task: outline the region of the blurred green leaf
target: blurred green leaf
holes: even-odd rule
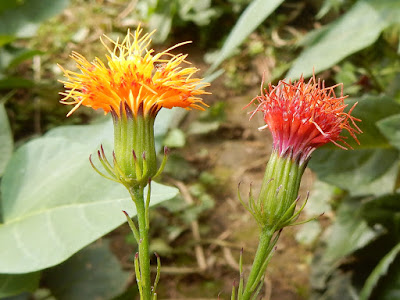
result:
[[[4,47],[3,46],[12,42],[16,39],[15,38],[14,36],[6,35],[0,35],[0,47]]]
[[[195,204],[187,207],[183,213],[182,218],[188,224],[193,221],[198,219],[203,212],[213,208],[215,205],[215,201],[206,191],[203,185],[199,184],[195,184],[190,187],[190,193],[199,201]]]
[[[36,31],[41,22],[59,13],[69,5],[69,0],[30,0],[28,1],[19,1],[18,5],[10,8],[10,6],[3,10],[0,5],[0,35],[8,35],[23,38],[32,37]]]
[[[35,56],[36,55],[40,55],[44,53],[42,51],[23,48],[19,48],[8,45],[8,46],[1,48],[0,49],[0,70],[3,71],[16,66],[22,62]]]
[[[0,13],[8,9],[14,8],[18,6],[21,2],[21,0],[4,0],[0,1]]]
[[[341,6],[344,4],[345,0],[324,0],[322,6],[317,14],[316,18],[319,19],[320,19],[325,16],[328,12],[332,10],[336,12],[338,12]]]
[[[231,56],[238,46],[280,5],[284,0],[253,0],[248,7],[247,7],[238,20],[227,38],[218,56],[209,69],[207,73],[210,73],[216,70],[217,67],[226,59]]]
[[[13,149],[13,138],[12,134],[7,115],[5,110],[4,103],[0,103],[0,142],[1,140],[0,147],[0,178],[3,174],[6,166],[8,162],[11,157]]]
[[[360,293],[360,300],[369,300],[372,293],[379,280],[388,272],[389,267],[393,262],[398,255],[400,251],[400,242],[382,259],[369,276],[365,284]],[[389,289],[385,289],[384,294],[375,299],[399,299],[400,293],[400,279],[399,274],[400,268],[395,272],[396,275],[391,274],[390,277],[397,277],[395,284],[389,285]],[[385,286],[388,286],[387,282]],[[390,294],[390,298],[388,297]]]
[[[302,225],[301,227],[296,233],[295,237],[296,241],[304,245],[310,245],[314,243],[317,239],[321,232],[321,227],[318,221],[314,220],[312,220]]]
[[[313,184],[307,204],[304,210],[307,215],[313,217],[331,211],[331,207],[330,203],[333,199],[334,196],[337,191],[337,188],[331,185],[321,181],[316,180]]]
[[[179,110],[179,108],[175,108],[173,109],[163,109],[158,113],[154,127],[155,139],[156,147],[157,151],[160,151],[165,135],[170,127],[172,122],[174,121],[175,117]]]
[[[4,224],[0,225],[0,243],[8,246],[0,248],[0,273],[23,273],[35,271],[55,265],[63,261],[82,248],[126,221],[120,210],[127,210],[132,217],[136,213],[127,191],[120,185],[102,178],[92,170],[87,156],[103,142],[106,149],[111,149],[112,125],[108,122],[91,126],[71,126],[56,129],[44,137],[31,141],[17,150],[8,165],[1,183],[3,218]],[[151,205],[170,199],[177,194],[177,189],[153,183]]]
[[[400,150],[400,114],[399,114],[383,119],[377,123],[378,128],[380,129],[383,134],[389,141],[393,146]]]
[[[326,247],[323,253],[315,257],[312,266],[310,282],[315,290],[323,290],[328,289],[325,298],[317,297],[312,299],[341,299],[334,297],[333,290],[328,286],[332,285],[331,279],[334,274],[341,276],[335,271],[345,257],[362,248],[380,236],[383,232],[382,228],[371,229],[362,217],[361,212],[362,203],[360,198],[344,198],[340,204],[336,213],[336,219],[323,239]],[[343,291],[346,295],[348,292]]]
[[[348,94],[351,95],[359,93],[362,88],[362,86],[356,83],[359,81],[358,75],[359,77],[359,71],[357,67],[353,64],[347,61],[341,65],[341,66],[340,70],[335,74],[334,78],[335,82],[339,82],[343,84],[344,90],[344,94]]]
[[[310,167],[318,174],[319,179],[347,190],[353,195],[362,195],[371,194],[380,195],[392,192],[394,188],[398,167],[397,161],[399,154],[397,150],[390,145],[385,137],[377,127],[377,122],[391,115],[400,113],[400,105],[389,98],[382,96],[367,96],[359,99],[359,103],[354,110],[354,116],[362,120],[358,125],[364,131],[359,136],[360,146],[349,140],[348,141],[355,149],[345,151],[332,145],[319,149],[313,153],[310,163]],[[356,99],[352,101],[348,102],[350,108]]]
[[[172,24],[172,17],[169,13],[169,9],[168,11],[164,11],[163,13],[156,13],[152,14],[150,19],[149,20],[148,25],[151,30],[153,30],[157,29],[157,30],[154,35],[153,39],[155,43],[159,43],[164,42],[167,38],[170,32]]]
[[[212,5],[211,0],[179,0],[179,15],[182,20],[187,21],[191,21],[199,26],[204,26],[209,24],[210,20],[218,14],[217,10]]]
[[[177,128],[173,128],[166,136],[163,144],[168,147],[171,148],[179,148],[184,146],[186,142],[186,138],[184,132],[181,130]]]
[[[188,130],[188,134],[198,135],[207,134],[215,131],[218,130],[218,129],[221,124],[221,122],[219,121],[206,121],[208,122],[202,121],[195,121],[191,123]]]
[[[116,297],[112,298],[112,300],[129,300],[136,299],[139,295],[138,296],[138,291],[137,286],[133,285],[132,285],[128,288],[122,293]]]
[[[398,151],[391,149],[384,149],[368,150],[368,149],[341,151],[320,149],[318,152],[314,153],[309,167],[318,174],[318,178],[322,180],[346,190],[353,196],[362,195],[380,195],[392,192],[394,190],[398,167],[397,163],[398,157]]]
[[[19,77],[7,77],[3,79],[0,79],[0,90],[6,90],[20,88],[30,88],[34,86],[34,82],[32,80],[26,79]]]
[[[183,158],[180,154],[173,153],[169,155],[164,171],[164,173],[169,174],[174,178],[179,180],[186,181],[191,178],[192,178],[197,175],[198,172],[196,168],[195,168]]]
[[[8,297],[19,294],[25,292],[32,292],[36,290],[39,286],[40,272],[33,272],[35,273],[19,274],[0,274],[0,298]]]
[[[400,1],[396,0],[358,0],[348,12],[330,26],[328,30],[323,32],[323,36],[315,40],[315,42],[305,49],[296,60],[286,76],[292,79],[299,78],[302,73],[306,77],[312,74],[314,69],[316,73],[329,68],[346,57],[374,43],[385,28],[392,24],[398,23],[400,19]]]
[[[372,230],[363,219],[360,212],[361,202],[356,199],[351,200],[349,199],[344,199],[337,211],[335,223],[332,225],[329,237],[327,239],[327,247],[324,256],[325,260],[334,264],[339,260],[366,245],[378,236],[381,232]]]
[[[154,238],[151,240],[150,249],[150,253],[156,253],[162,257],[170,256],[173,253],[174,249],[174,248],[170,246],[168,242],[162,238]]]
[[[219,122],[225,121],[226,117],[226,110],[227,102],[225,101],[219,101],[215,103],[214,103],[205,111],[201,112],[199,119],[202,121],[221,121]]]
[[[32,58],[37,55],[41,55],[44,53],[41,51],[37,50],[25,49],[21,49],[23,50],[19,52],[18,55],[15,55],[10,63],[9,62],[8,68],[12,68],[18,65],[24,61]]]
[[[50,138],[62,138],[70,140],[72,142],[83,144],[88,144],[89,152],[85,155],[88,156],[96,146],[102,144],[107,146],[111,146],[111,142],[113,135],[113,125],[112,120],[109,119],[106,121],[95,124],[88,125],[60,126],[53,129],[45,134],[45,137]]]
[[[345,273],[337,269],[330,277],[326,287],[324,290],[323,294],[315,297],[311,297],[310,299],[319,300],[358,300],[356,296],[356,292],[352,284],[352,280],[350,272]]]
[[[44,283],[58,300],[66,300],[109,299],[118,295],[124,291],[129,277],[129,272],[123,271],[119,262],[110,250],[108,240],[103,240],[85,248],[77,253],[65,262],[44,272]]]
[[[378,273],[386,271],[385,270],[386,265],[390,265],[386,275],[379,281],[379,285],[375,290],[370,299],[389,300],[400,299],[400,262],[398,254],[399,250],[397,248],[393,248],[392,252],[385,256],[386,260],[382,262],[382,270],[378,269],[376,276],[381,275]],[[391,263],[392,258],[396,253],[397,255],[393,263]]]
[[[375,198],[368,201],[363,205],[361,212],[363,217],[368,223],[371,227],[377,224],[382,224],[395,238],[400,230],[400,194],[395,194],[390,194]]]

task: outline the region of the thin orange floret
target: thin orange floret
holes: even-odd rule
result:
[[[343,85],[339,84],[329,87],[325,87],[325,82],[320,80],[316,81],[315,75],[306,83],[302,77],[295,83],[281,81],[275,86],[269,84],[268,89],[261,90],[261,95],[253,99],[251,103],[258,99],[259,104],[257,108],[252,114],[252,116],[259,111],[263,113],[265,123],[267,124],[261,128],[269,127],[273,137],[274,149],[278,151],[281,155],[290,154],[294,157],[303,161],[307,161],[313,151],[317,148],[329,142],[333,143],[339,147],[344,149],[351,148],[349,144],[345,142],[345,137],[340,134],[344,130],[348,131],[357,143],[359,143],[356,135],[362,132],[355,122],[360,120],[350,115],[357,104],[356,102],[347,113],[345,111],[346,105],[343,100],[348,96],[343,96]],[[341,86],[341,94],[338,98],[335,93],[335,88]]]
[[[156,113],[163,107],[167,108],[180,107],[187,109],[193,108],[203,110],[207,106],[198,95],[207,94],[203,89],[210,84],[200,81],[203,79],[191,77],[199,70],[193,67],[184,68],[180,67],[180,63],[189,63],[185,60],[187,55],[180,54],[174,55],[168,51],[190,42],[181,43],[159,53],[154,53],[153,49],[147,49],[151,42],[151,36],[154,32],[141,36],[142,29],[138,28],[133,34],[128,31],[127,35],[121,43],[105,37],[114,44],[113,50],[109,49],[101,38],[101,41],[108,51],[106,66],[98,57],[91,63],[87,61],[85,57],[76,52],[72,53],[71,57],[77,62],[77,66],[80,72],[66,70],[60,66],[68,81],[61,81],[67,91],[60,93],[65,96],[60,103],[74,105],[73,109],[66,115],[70,115],[82,105],[97,109],[102,108],[106,114],[111,111],[119,115],[121,104],[129,107],[135,116],[139,113]]]

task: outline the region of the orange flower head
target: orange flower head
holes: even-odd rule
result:
[[[259,111],[263,113],[264,119],[266,125],[259,129],[269,127],[273,137],[274,149],[281,155],[292,155],[292,157],[300,162],[307,162],[312,152],[317,148],[329,142],[333,143],[339,147],[344,149],[351,148],[345,141],[345,137],[340,135],[343,130],[347,130],[357,143],[359,143],[356,135],[362,132],[355,122],[360,120],[350,115],[357,103],[354,104],[347,114],[344,110],[347,106],[343,100],[348,96],[343,96],[343,85],[339,84],[329,87],[325,87],[325,83],[314,76],[306,83],[302,77],[295,83],[281,81],[275,86],[269,84],[268,89],[261,91],[261,95],[253,99],[251,103],[256,100],[260,103],[252,115]],[[341,95],[337,98],[334,89],[339,86],[341,87]]]
[[[70,115],[82,105],[97,109],[102,108],[106,114],[111,111],[116,117],[120,117],[124,108],[135,116],[139,114],[156,114],[163,107],[167,108],[180,107],[187,109],[193,108],[203,110],[207,106],[198,95],[207,94],[203,89],[210,84],[202,82],[200,78],[191,78],[199,70],[193,67],[179,67],[183,63],[189,63],[185,60],[187,55],[179,54],[173,56],[169,51],[188,42],[181,43],[159,53],[155,53],[153,49],[147,49],[151,42],[151,36],[154,32],[140,36],[142,31],[140,27],[133,33],[128,32],[123,42],[113,41],[107,37],[114,45],[113,49],[108,48],[102,39],[101,41],[108,51],[107,65],[97,58],[90,64],[85,57],[74,51],[71,56],[76,62],[80,72],[66,70],[60,66],[68,81],[61,81],[67,91],[60,93],[65,96],[60,103],[74,105],[73,109],[66,115]]]

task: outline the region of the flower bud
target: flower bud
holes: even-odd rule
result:
[[[334,89],[340,85],[326,88],[323,81],[317,80],[314,75],[307,84],[302,76],[297,83],[280,81],[277,86],[269,85],[269,89],[265,89],[261,94],[252,100],[250,104],[258,100],[258,105],[252,116],[257,112],[262,112],[266,125],[260,129],[270,128],[273,138],[273,150],[267,166],[260,193],[256,200],[250,197],[248,208],[261,226],[278,230],[294,222],[304,205],[295,214],[295,207],[299,198],[298,193],[302,176],[313,151],[326,143],[331,142],[343,149],[351,148],[345,141],[345,137],[340,135],[344,129],[358,142],[356,135],[362,132],[354,122],[361,120],[352,117],[351,113],[356,104],[350,109],[348,113],[343,110],[348,106],[344,103],[343,88],[340,96],[336,97]]]

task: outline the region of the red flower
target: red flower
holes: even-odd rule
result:
[[[266,125],[259,129],[269,128],[273,136],[274,150],[281,155],[292,155],[293,159],[298,160],[302,163],[307,162],[312,152],[317,148],[329,142],[333,143],[339,147],[345,149],[352,147],[343,140],[346,138],[340,135],[343,129],[348,131],[358,144],[357,136],[355,135],[362,132],[355,122],[360,120],[352,116],[351,113],[357,103],[354,104],[347,114],[344,110],[347,106],[343,100],[348,96],[343,96],[343,85],[339,84],[329,87],[325,87],[325,83],[319,79],[317,82],[315,75],[309,80],[307,84],[302,76],[297,82],[291,83],[292,82],[279,81],[277,86],[269,85],[267,90],[261,91],[261,95],[253,99],[250,103],[258,100],[259,104],[256,110],[252,113],[251,118],[258,110],[263,113]],[[339,86],[341,87],[341,95],[337,98],[334,89]]]

